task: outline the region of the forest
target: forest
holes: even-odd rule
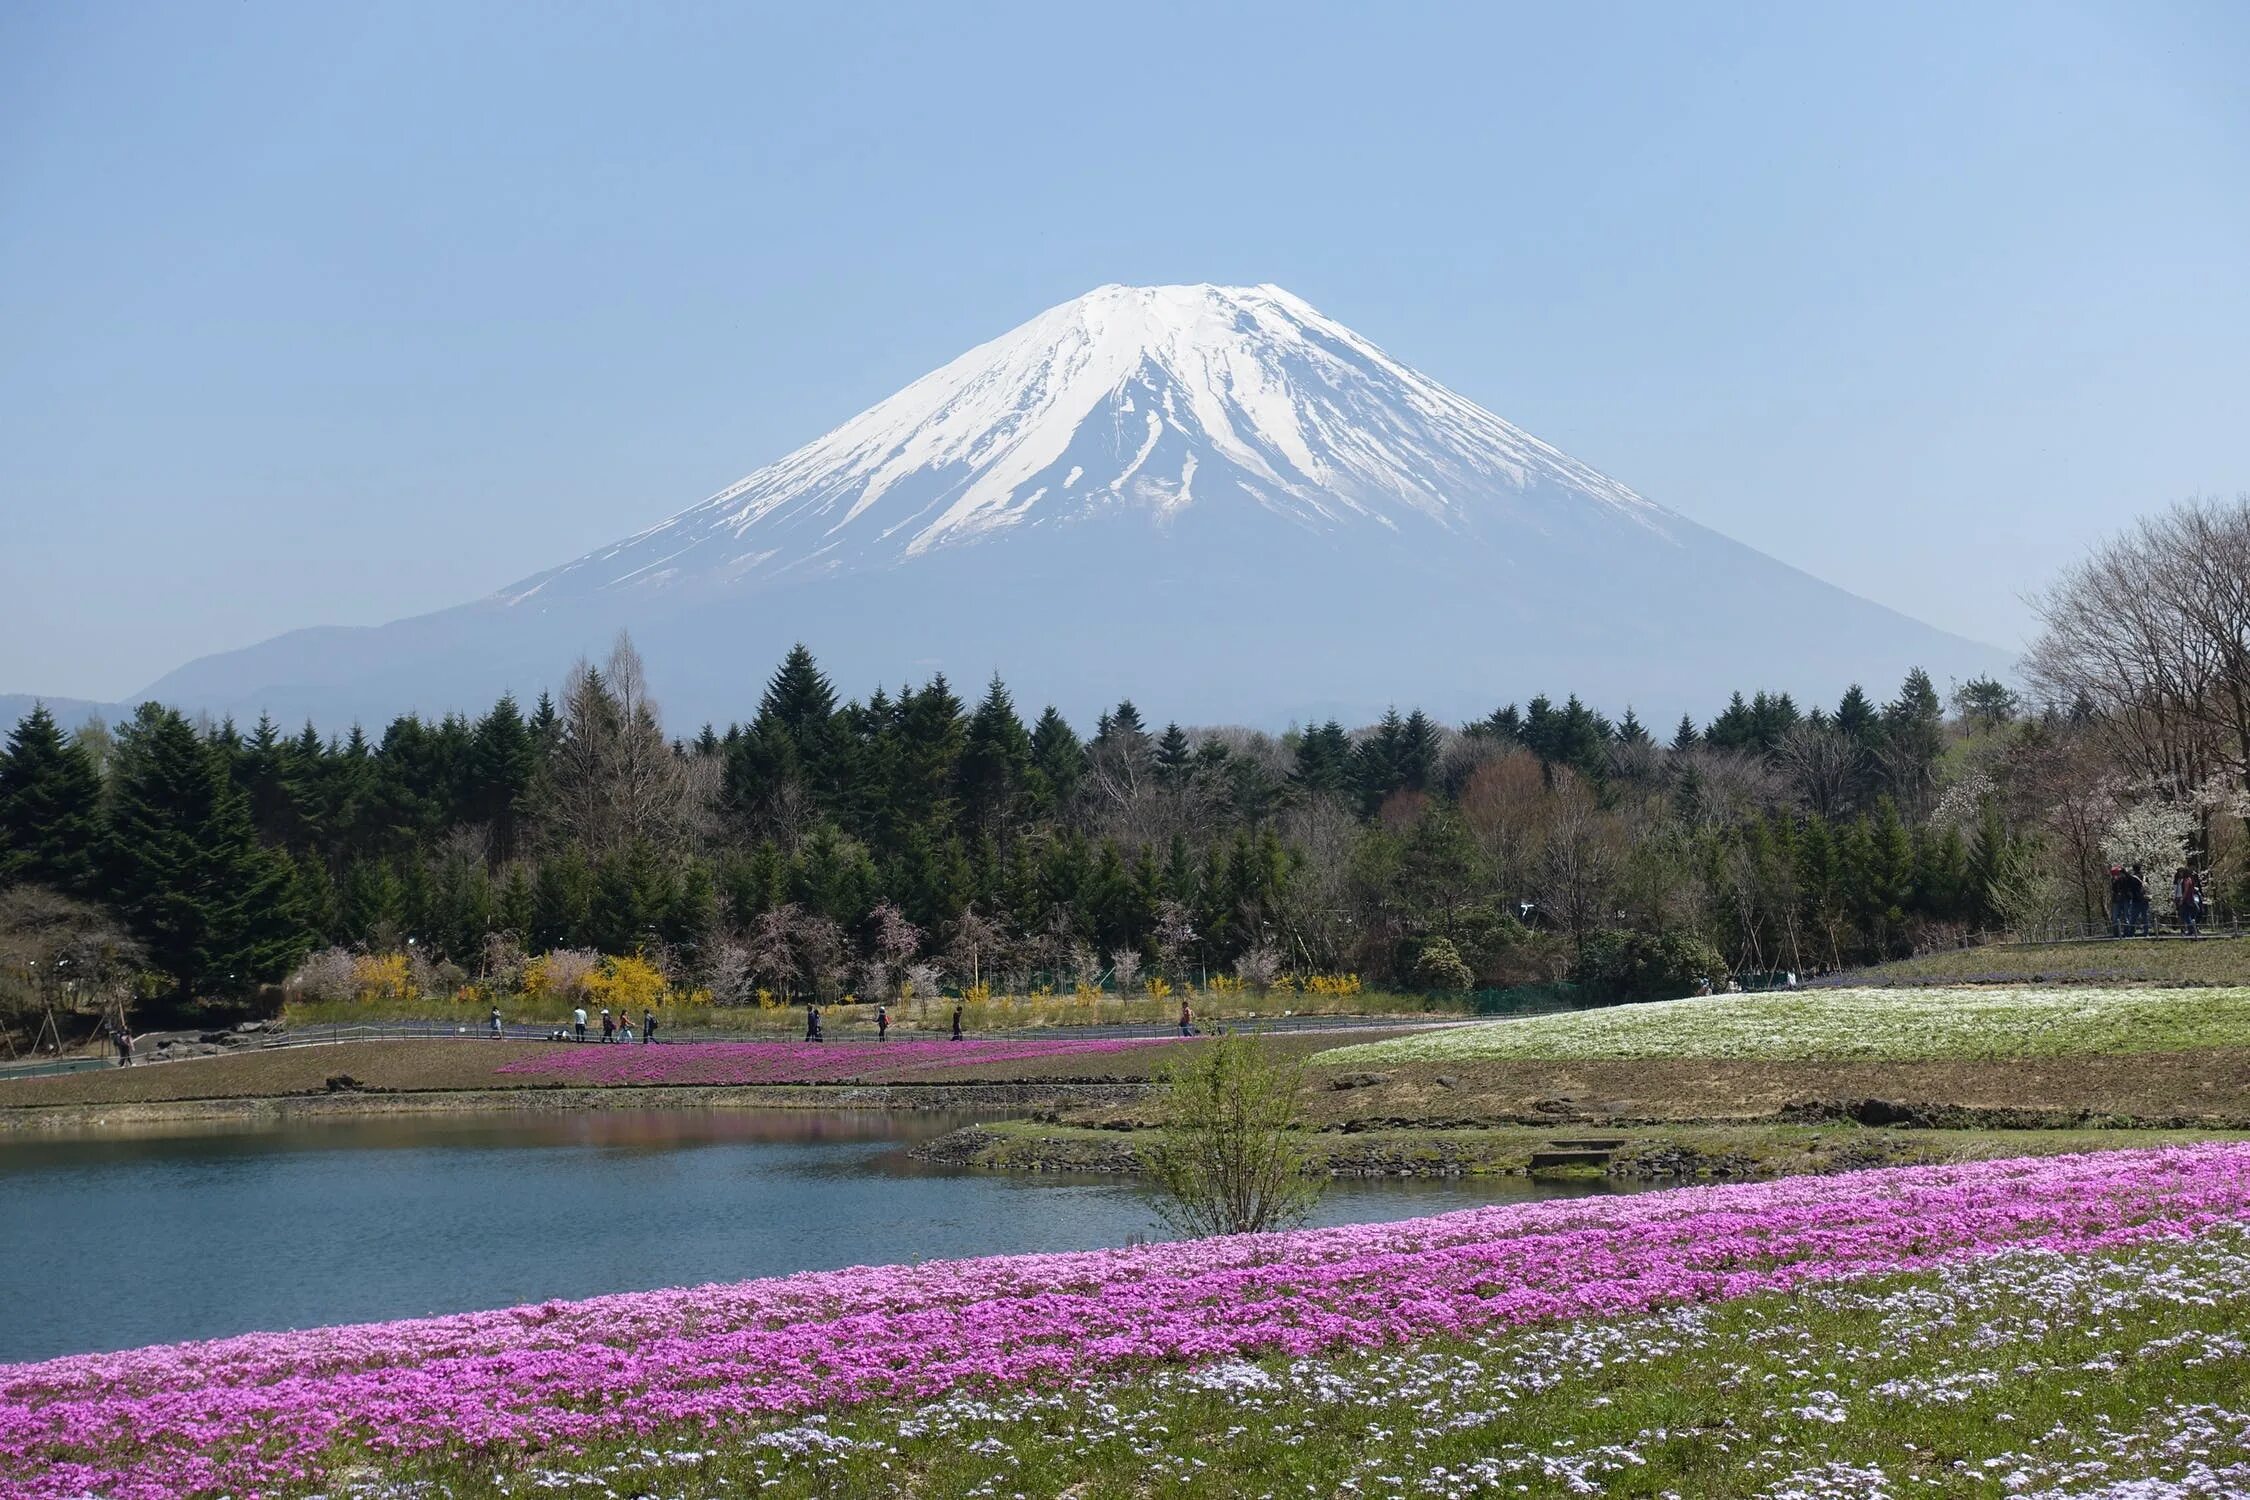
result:
[[[478,982],[553,950],[639,958],[671,987],[722,1003],[976,985],[1016,994],[1043,985],[1348,973],[1386,989],[1457,990],[1576,980],[1627,995],[1733,973],[1815,973],[1987,935],[2101,929],[2110,864],[2143,863],[2161,897],[2176,864],[2193,864],[2221,912],[2243,903],[2246,723],[2229,719],[2225,615],[2200,626],[2151,599],[2157,573],[2250,537],[2243,505],[2181,507],[2111,544],[2039,601],[2046,630],[2026,662],[2024,691],[1985,677],[1940,690],[1918,669],[1880,697],[1851,684],[1827,707],[1756,689],[1665,730],[1543,695],[1456,727],[1410,709],[1355,728],[1332,722],[1276,732],[1162,723],[1123,701],[1082,732],[1051,708],[1027,716],[997,678],[967,699],[943,676],[846,700],[802,644],[788,651],[741,723],[667,726],[629,639],[527,706],[504,696],[479,716],[397,717],[376,735],[202,721],[150,702],[121,725],[62,726],[40,708],[15,725],[0,763],[0,983],[75,952],[80,976],[126,971],[153,1005],[260,994],[325,950],[400,956],[425,994]],[[2211,680],[2185,693],[2177,671],[2120,672],[2119,659],[2186,649],[2114,619],[2121,589],[2175,631],[2210,637]]]

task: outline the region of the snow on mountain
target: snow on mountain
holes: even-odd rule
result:
[[[1162,527],[1191,506],[1256,506],[1281,522],[1314,531],[1419,520],[1453,532],[1477,530],[1497,501],[1543,483],[1662,532],[1669,513],[1412,369],[1279,287],[1109,286],[1052,309],[927,375],[839,428],[652,529],[503,592],[504,599],[705,581],[729,585],[903,563],[925,554],[1130,513]]]
[[[144,695],[245,717],[378,720],[401,709],[481,711],[503,687],[529,698],[629,627],[674,724],[747,716],[774,661],[801,639],[852,694],[942,671],[967,687],[999,671],[1028,705],[1052,702],[1082,721],[1128,695],[1166,719],[1279,725],[1312,717],[1370,718],[1396,702],[1459,718],[1546,691],[1655,717],[1715,711],[1730,690],[1769,687],[1828,702],[1854,680],[1885,692],[1914,664],[1945,678],[2006,668],[2001,655],[1834,588],[1657,505],[1431,380],[1279,287],[1102,287],[967,352],[813,442],[657,526],[468,605],[367,630],[313,628],[183,666]]]

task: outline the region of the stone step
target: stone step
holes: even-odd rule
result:
[[[1546,1149],[1533,1151],[1529,1158],[1529,1168],[1534,1171],[1551,1168],[1584,1166],[1595,1167],[1606,1166],[1613,1155],[1613,1151],[1585,1149]]]
[[[1616,1137],[1584,1137],[1580,1138],[1554,1138],[1548,1143],[1551,1147],[1564,1150],[1596,1151],[1613,1152],[1623,1148],[1627,1143],[1626,1138]]]

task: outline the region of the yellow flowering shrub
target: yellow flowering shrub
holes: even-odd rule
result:
[[[362,1001],[403,1001],[415,998],[408,958],[404,953],[362,954],[354,961],[352,978],[355,997]]]
[[[1172,987],[1162,975],[1154,975],[1147,980],[1144,987],[1147,994],[1151,999],[1161,1001],[1173,993]]]
[[[990,984],[980,982],[964,988],[960,996],[965,1003],[973,1005],[984,1005],[992,999],[992,988]]]
[[[608,957],[586,981],[586,989],[598,1003],[626,1011],[652,1009],[669,1001],[672,993],[662,972],[646,960],[636,956]]]

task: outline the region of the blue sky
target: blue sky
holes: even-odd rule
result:
[[[1107,281],[1277,281],[1474,399],[1665,504],[1856,591],[2004,646],[2028,628],[2019,595],[2131,516],[2182,497],[2250,490],[2250,9],[2236,5],[994,6],[28,5],[0,10],[0,688],[114,698],[189,658],[310,623],[370,623],[467,599],[662,519],[1032,313]]]

